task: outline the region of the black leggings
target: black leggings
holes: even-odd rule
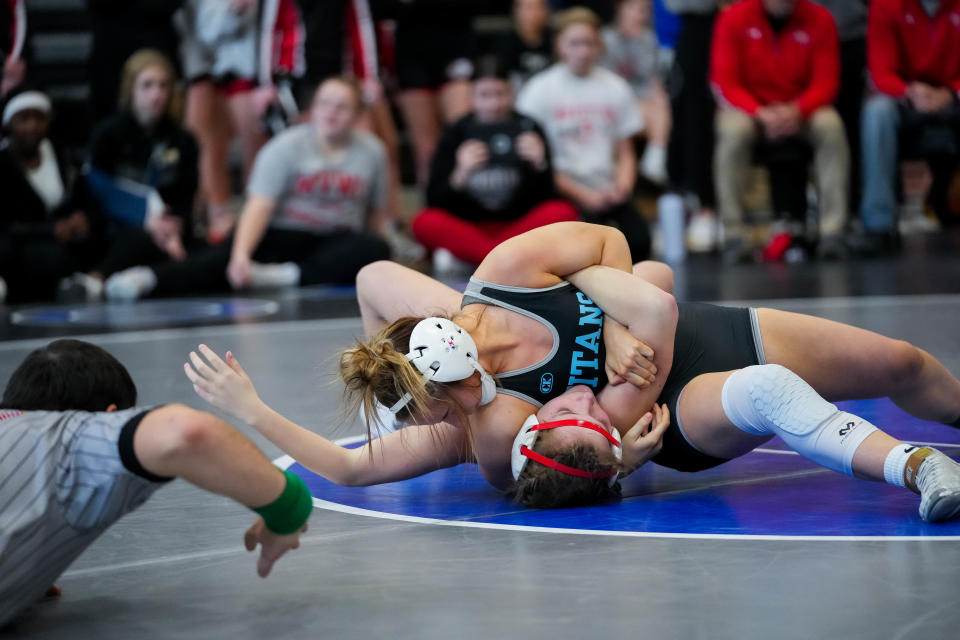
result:
[[[679,189],[696,193],[704,207],[713,207],[715,203],[712,167],[714,140],[714,116],[715,104],[708,80],[711,42],[716,13],[704,15],[685,13],[681,15],[681,27],[675,49],[676,53],[674,68],[669,81],[673,127],[668,150],[668,169],[672,182]]]
[[[308,232],[280,229],[268,229],[252,257],[253,261],[265,263],[295,262],[301,269],[300,286],[325,283],[352,284],[358,271],[367,264],[390,257],[389,245],[381,238],[367,233],[347,231],[321,235]],[[186,293],[200,293],[229,290],[230,286],[226,276],[231,254],[232,238],[219,245],[199,251],[181,262],[168,262],[151,267],[157,276],[157,285],[153,293],[157,295],[176,295]]]
[[[81,242],[59,243],[52,239],[38,238],[27,239],[0,235],[0,275],[8,284],[7,303],[17,303],[52,299],[56,292],[59,281],[77,271],[84,271],[94,264],[102,247],[96,235]]]
[[[860,119],[867,79],[866,42],[865,37],[841,42],[841,82],[835,105],[844,125],[850,152],[850,196],[849,203],[850,211],[860,211],[861,167]]]
[[[108,248],[99,264],[95,270],[105,278],[117,272],[139,265],[152,265],[170,260],[169,255],[157,246],[150,235],[141,228],[133,227],[121,227],[108,235]]]

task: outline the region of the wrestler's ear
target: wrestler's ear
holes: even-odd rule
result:
[[[115,403],[111,403],[105,410],[107,412],[113,412],[117,411],[118,407]]]

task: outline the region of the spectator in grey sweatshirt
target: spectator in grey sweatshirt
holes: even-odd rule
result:
[[[267,143],[257,157],[247,188],[247,199],[233,239],[192,255],[185,261],[130,268],[111,277],[105,285],[108,299],[131,300],[148,295],[165,295],[235,289],[327,283],[352,284],[359,269],[370,262],[389,258],[389,247],[381,235],[387,217],[386,198],[387,164],[383,145],[371,135],[355,128],[363,104],[359,88],[349,79],[333,77],[323,82],[316,91],[308,122],[287,129]]]

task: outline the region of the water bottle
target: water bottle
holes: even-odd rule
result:
[[[675,264],[682,263],[685,258],[686,249],[685,244],[685,213],[683,200],[678,194],[668,193],[661,196],[658,201],[658,216],[662,239],[662,251],[664,260],[668,263]]]

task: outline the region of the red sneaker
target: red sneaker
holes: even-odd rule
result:
[[[768,244],[762,251],[762,258],[764,262],[778,262],[783,261],[785,253],[793,244],[793,239],[790,233],[782,232],[773,236]]]

